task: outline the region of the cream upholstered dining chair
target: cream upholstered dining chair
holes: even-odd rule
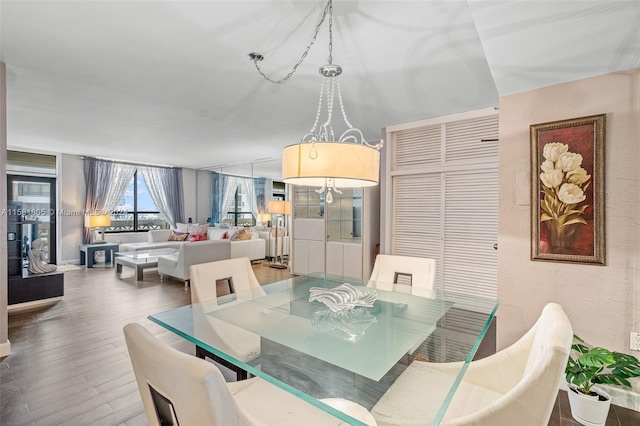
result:
[[[125,338],[142,400],[148,424],[154,426],[162,424],[201,425],[318,425],[341,425],[343,422],[318,408],[259,378],[253,378],[239,382],[225,383],[224,377],[215,365],[179,351],[159,341],[147,330],[139,324],[131,323],[124,327]]]
[[[261,289],[260,284],[256,277],[252,267],[249,257],[242,257],[192,265],[189,267],[191,286],[191,303],[197,303],[205,301],[216,300],[218,296],[217,291],[216,281],[223,280],[227,280],[229,286],[230,292],[241,292],[253,289]],[[256,290],[258,293],[262,290]]]
[[[436,263],[435,259],[408,256],[379,254],[376,258],[371,276],[367,286],[390,291],[394,290],[392,284],[399,284],[395,286],[395,291],[409,293],[413,295],[432,299],[435,298],[435,279]],[[412,356],[416,353],[425,340],[435,331],[436,327],[432,326],[424,331],[424,338],[420,340],[408,351],[408,355]],[[408,277],[410,285],[405,285]]]
[[[571,323],[560,305],[550,302],[544,308],[539,318],[530,330],[514,344],[486,358],[471,362],[445,414],[441,424],[449,426],[471,425],[484,426],[510,426],[516,424],[523,426],[547,425],[554,405],[572,344],[573,333]],[[401,424],[406,425],[421,425],[428,419],[433,418],[444,395],[434,399],[435,403],[430,405],[428,396],[430,392],[447,392],[461,367],[461,363],[446,363],[442,364],[414,361],[401,375],[371,410],[379,425]]]
[[[244,257],[199,264],[190,266],[191,298],[192,303],[196,303],[217,300],[217,281],[226,281],[231,293],[244,292],[253,289],[254,295],[260,296],[265,294],[253,271],[249,258]],[[244,362],[248,362],[260,355],[260,340],[259,336],[214,318],[209,318],[206,327],[210,329],[210,336],[215,342],[216,348]],[[207,356],[235,372],[239,381],[247,378],[247,372],[199,346],[196,346],[196,356],[203,359]]]
[[[375,282],[376,287],[383,290],[387,289],[391,290],[391,284],[400,284],[396,286],[396,291],[402,291],[406,288],[406,292],[414,295],[431,298],[435,298],[435,281],[436,261],[433,259],[407,256],[379,254],[376,258],[371,276],[369,281],[371,286]],[[410,286],[406,286],[402,285],[403,281],[402,277],[410,277]]]

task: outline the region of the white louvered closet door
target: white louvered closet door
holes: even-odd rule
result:
[[[493,248],[497,241],[498,193],[498,115],[492,108],[475,112],[444,117],[387,129],[391,160],[388,164],[386,187],[387,193],[387,225],[391,230],[385,246],[390,248],[391,254],[435,258],[437,263],[436,285],[439,291],[462,293],[497,298],[497,251]]]

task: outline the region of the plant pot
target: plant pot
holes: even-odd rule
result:
[[[601,426],[605,424],[608,414],[611,402],[611,398],[609,394],[603,390],[597,387],[593,387],[592,390],[602,397],[586,395],[579,391],[577,391],[575,386],[570,384],[568,392],[569,401],[571,409],[572,417],[581,424],[587,426]]]

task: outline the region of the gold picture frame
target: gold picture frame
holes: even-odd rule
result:
[[[531,260],[555,261],[605,265],[604,148],[605,144],[606,114],[596,115],[532,125],[530,127],[531,156]]]

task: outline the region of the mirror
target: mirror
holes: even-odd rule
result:
[[[215,166],[196,170],[195,182],[196,188],[196,216],[192,221],[200,223],[206,223],[212,216],[213,195],[212,190],[212,172],[215,172],[244,177],[265,178],[264,187],[264,196],[266,202],[275,199],[285,199],[285,194],[284,185],[281,181],[281,159],[269,159],[246,163]]]

